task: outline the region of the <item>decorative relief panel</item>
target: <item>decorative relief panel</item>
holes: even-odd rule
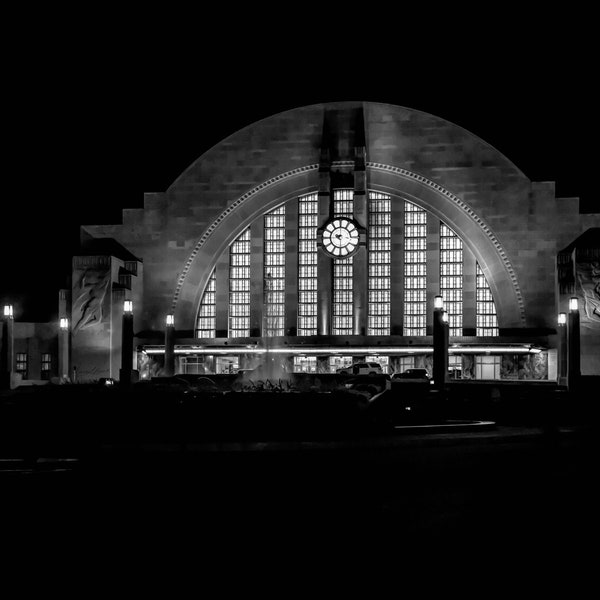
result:
[[[576,270],[577,280],[581,289],[579,290],[582,295],[582,305],[580,312],[581,326],[593,329],[600,329],[600,261],[597,262],[577,263]]]
[[[100,265],[74,270],[72,317],[73,321],[73,334],[101,323],[105,318],[104,304],[109,287],[110,277],[110,270],[108,266]]]

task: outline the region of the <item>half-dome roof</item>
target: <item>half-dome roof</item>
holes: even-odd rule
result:
[[[276,173],[287,172],[304,165],[317,163],[323,136],[324,117],[327,113],[331,137],[334,142],[332,160],[341,159],[349,153],[362,133],[356,131],[356,112],[362,108],[368,161],[404,168],[434,180],[477,178],[484,175],[488,179],[498,177],[506,184],[507,179],[527,180],[525,176],[507,157],[476,135],[447,120],[418,110],[395,105],[371,102],[336,102],[311,105],[288,110],[252,123],[222,140],[194,161],[170,186],[169,191],[217,183],[237,187],[238,182],[251,179],[267,180]]]

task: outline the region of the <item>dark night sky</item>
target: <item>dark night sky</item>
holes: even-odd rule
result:
[[[122,208],[142,206],[142,192],[163,191],[195,159],[226,136],[255,121],[281,111],[313,103],[349,100],[363,100],[396,104],[428,112],[462,126],[504,153],[533,181],[555,180],[559,196],[579,196],[584,209],[591,211],[597,203],[591,184],[598,141],[597,94],[593,87],[595,76],[586,70],[592,59],[585,46],[565,42],[558,47],[552,32],[521,51],[490,53],[483,36],[477,45],[450,55],[441,47],[433,60],[428,56],[415,57],[391,42],[381,57],[365,53],[362,61],[351,51],[340,61],[316,51],[291,53],[287,43],[274,53],[259,46],[245,46],[233,59],[210,51],[208,46],[182,58],[142,49],[116,59],[92,52],[82,63],[75,62],[71,53],[58,50],[36,56],[26,69],[12,66],[6,77],[8,108],[3,115],[3,139],[6,155],[0,227],[0,301],[12,300],[19,320],[45,320],[55,317],[58,289],[66,284],[71,257],[77,250],[79,225],[119,222]]]

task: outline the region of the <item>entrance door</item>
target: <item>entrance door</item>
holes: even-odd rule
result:
[[[475,379],[500,379],[500,370],[501,356],[484,355],[486,356],[475,356]]]

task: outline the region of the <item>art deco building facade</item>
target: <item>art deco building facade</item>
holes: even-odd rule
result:
[[[60,310],[71,321],[71,361],[81,380],[117,376],[120,362],[120,316],[124,299],[133,299],[138,367],[142,377],[160,373],[164,354],[165,315],[174,314],[176,367],[179,372],[217,373],[255,367],[269,357],[289,371],[331,372],[359,360],[377,360],[390,372],[416,366],[431,368],[434,296],[441,295],[448,315],[450,340],[449,367],[455,377],[483,379],[555,379],[559,377],[557,313],[568,312],[568,297],[579,296],[581,308],[581,373],[600,375],[600,262],[599,239],[600,215],[580,214],[576,198],[556,198],[552,182],[533,182],[497,150],[464,129],[435,116],[402,107],[373,103],[348,102],[308,106],[281,113],[249,126],[222,141],[194,162],[166,191],[145,194],[144,209],[124,210],[122,225],[82,226],[82,254],[74,258],[71,298]]]

